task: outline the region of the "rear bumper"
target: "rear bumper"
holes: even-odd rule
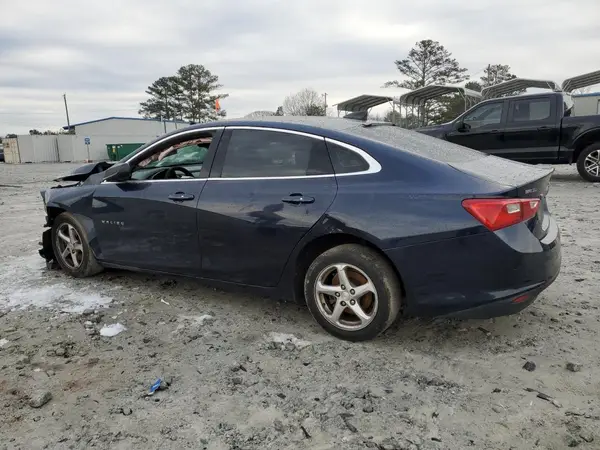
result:
[[[549,282],[536,289],[524,291],[518,295],[511,295],[510,297],[483,304],[476,307],[447,314],[448,317],[464,319],[486,319],[516,314],[525,309],[535,302],[542,291],[545,290],[554,280],[556,277]]]
[[[404,313],[410,316],[424,317],[443,316],[470,318],[486,318],[514,314],[532,304],[539,294],[555,280],[559,273],[562,259],[560,237],[556,222],[550,216],[547,236],[539,241],[523,223],[494,233],[490,232],[408,247],[392,249],[386,252],[401,274],[406,294]]]

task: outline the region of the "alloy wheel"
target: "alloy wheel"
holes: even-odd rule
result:
[[[75,270],[79,268],[83,261],[83,246],[81,238],[77,230],[70,223],[62,223],[57,230],[57,246],[63,261],[70,269]]]
[[[365,272],[353,265],[340,263],[328,266],[319,273],[315,286],[315,296],[318,308],[323,317],[333,325],[343,330],[355,331],[365,328],[372,322],[376,315],[378,306],[378,297],[375,285]]]
[[[584,167],[587,173],[595,177],[600,177],[600,150],[594,150],[587,155],[584,161]]]

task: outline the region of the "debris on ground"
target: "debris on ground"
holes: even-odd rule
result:
[[[7,345],[10,341],[7,339],[3,338],[1,339],[0,340],[0,348],[2,348]]]
[[[522,368],[530,372],[531,372],[535,371],[536,367],[536,366],[535,362],[531,361],[527,361],[523,366]]]
[[[52,398],[51,392],[47,391],[39,391],[34,393],[30,397],[29,406],[33,408],[40,408],[49,402]]]
[[[544,393],[538,391],[537,396],[539,398],[548,401],[558,408],[561,408],[562,406],[561,404],[550,396]]]
[[[479,326],[478,329],[480,331],[488,336],[491,336],[491,332],[483,327],[481,326]]]
[[[212,315],[206,314],[205,315],[201,315],[201,316],[197,318],[197,322],[202,326],[203,325],[212,323],[214,321],[214,317]]]
[[[149,389],[147,396],[151,396],[160,388],[162,381],[160,378],[155,381],[155,382]]]
[[[566,365],[566,369],[572,372],[580,372],[582,369],[582,365],[577,363],[569,362]]]
[[[171,386],[172,382],[172,377],[168,376],[165,376],[165,377],[157,379],[154,384],[150,387],[146,395],[147,396],[151,396],[155,394],[157,390],[158,391],[166,390]]]
[[[113,337],[127,330],[127,328],[123,325],[119,323],[114,323],[116,324],[106,325],[106,324],[102,327],[100,331],[100,335],[104,337]]]
[[[312,343],[308,341],[304,340],[298,338],[292,334],[288,334],[275,332],[271,332],[268,336],[268,339],[270,347],[275,349],[278,348],[284,350],[292,351],[296,349],[300,350],[311,345]]]

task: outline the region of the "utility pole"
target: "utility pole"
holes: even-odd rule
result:
[[[324,98],[324,116],[327,116],[327,93],[325,93],[323,94]]]
[[[64,94],[63,95],[64,102],[66,114],[67,124],[69,130],[70,132],[70,122],[68,108],[67,104],[66,93]]]

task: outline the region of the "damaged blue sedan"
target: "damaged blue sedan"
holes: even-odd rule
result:
[[[42,191],[47,220],[40,255],[74,277],[90,277],[108,267],[194,277],[224,286],[243,286],[262,294],[305,302],[318,324],[339,338],[355,341],[372,339],[387,329],[399,316],[451,315],[480,318],[516,313],[532,303],[558,276],[561,260],[559,228],[549,212],[546,200],[552,170],[502,159],[390,125],[324,117],[303,118],[283,117],[258,120],[232,120],[196,125],[161,136],[116,163],[91,163],[58,180],[61,185]]]

